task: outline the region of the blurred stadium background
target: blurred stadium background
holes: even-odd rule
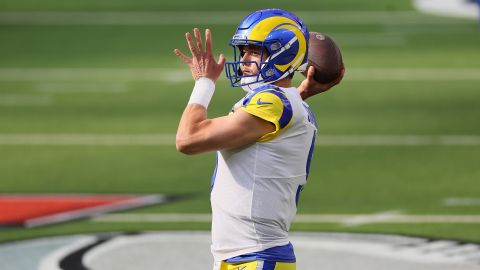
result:
[[[145,0],[65,1],[1,0],[0,6],[0,192],[4,195],[21,193],[42,194],[157,194],[182,195],[183,200],[122,212],[128,214],[185,214],[186,221],[132,221],[111,218],[87,219],[32,229],[12,228],[0,230],[0,242],[45,236],[113,231],[178,230],[209,230],[208,219],[188,219],[194,214],[210,214],[209,192],[215,157],[213,153],[190,157],[177,153],[174,144],[176,126],[193,86],[188,70],[173,54],[174,47],[187,51],[184,34],[195,26],[212,29],[216,54],[223,52],[231,59],[231,49],[226,45],[237,24],[248,12],[264,7],[278,7],[293,11],[307,22],[311,30],[329,34],[341,47],[347,70],[343,83],[331,91],[309,100],[319,123],[319,138],[308,183],[301,196],[298,213],[335,218],[295,222],[291,231],[330,231],[398,234],[480,242],[480,90],[480,34],[476,20],[426,15],[415,11],[410,0],[280,1],[161,1]],[[231,88],[223,77],[219,82],[209,112],[210,117],[224,115],[243,94],[241,90]],[[359,215],[363,218],[342,222],[341,215]]]

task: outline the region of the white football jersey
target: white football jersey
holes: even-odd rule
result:
[[[217,164],[212,180],[211,200],[212,212],[212,244],[211,249],[216,262],[244,254],[261,251],[269,248],[289,244],[288,233],[291,222],[296,213],[299,193],[306,182],[314,145],[317,128],[314,117],[307,104],[303,102],[296,88],[281,88],[270,85],[265,85],[246,95],[232,110],[242,110],[273,123],[276,128],[274,132],[267,134],[254,143],[234,149],[217,151]]]

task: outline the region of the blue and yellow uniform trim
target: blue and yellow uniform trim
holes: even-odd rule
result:
[[[251,253],[242,255],[228,259],[229,260],[222,261],[219,270],[236,270],[240,269],[247,270],[296,270],[296,258],[294,252],[293,246],[290,242],[289,244],[283,246],[279,246],[271,248],[258,252]]]
[[[222,261],[220,266],[217,270],[296,270],[296,263],[290,263],[270,261],[254,261],[238,263],[229,263]]]
[[[269,141],[275,138],[293,122],[293,111],[290,102],[286,96],[284,91],[278,87],[271,85],[266,85],[256,89],[248,94],[244,100],[241,109],[250,114],[270,122],[275,125],[275,131],[266,134],[257,140],[260,142],[264,142]]]

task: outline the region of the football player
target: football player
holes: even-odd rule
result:
[[[195,83],[190,99],[180,119],[176,137],[176,146],[179,151],[186,154],[195,154],[211,151],[217,151],[216,167],[212,177],[211,190],[212,224],[212,252],[215,261],[214,270],[261,269],[291,270],[296,268],[294,249],[288,238],[289,225],[296,213],[300,193],[307,180],[317,132],[315,117],[307,104],[302,100],[318,93],[328,90],[342,79],[324,85],[313,81],[314,67],[309,68],[307,77],[298,88],[292,87],[293,73],[307,65],[309,33],[305,24],[291,12],[279,9],[267,9],[252,12],[240,23],[229,43],[234,49],[234,61],[226,62],[222,54],[216,62],[212,52],[212,35],[210,29],[205,31],[205,45],[198,29],[194,28],[194,37],[186,32],[186,39],[192,56],[188,57],[176,48],[175,54],[189,66]],[[207,119],[207,109],[215,90],[215,84],[224,68],[232,86],[241,87],[247,92],[246,96],[234,105],[229,115],[211,119]]]

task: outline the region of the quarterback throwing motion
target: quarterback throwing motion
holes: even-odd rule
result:
[[[204,45],[199,29],[194,28],[194,37],[188,32],[186,38],[191,54],[191,58],[176,49],[175,54],[189,66],[195,83],[189,102],[182,115],[176,135],[176,145],[178,150],[186,154],[194,154],[217,150],[217,161],[211,184],[212,230],[212,251],[215,261],[214,270],[259,270],[286,270],[297,269],[293,245],[289,242],[288,233],[291,222],[296,213],[300,193],[307,181],[317,130],[315,118],[309,107],[302,99],[331,88],[339,81],[324,85],[313,80],[314,68],[309,68],[307,77],[298,88],[292,87],[293,72],[306,66],[308,53],[309,33],[305,24],[296,16],[288,11],[277,9],[268,9],[252,12],[240,23],[229,43],[234,49],[234,61],[226,62],[222,54],[217,61],[213,56],[211,31],[206,29]],[[248,93],[233,106],[229,115],[212,119],[207,118],[207,109],[215,90],[215,84],[224,69],[232,86],[242,88]]]

